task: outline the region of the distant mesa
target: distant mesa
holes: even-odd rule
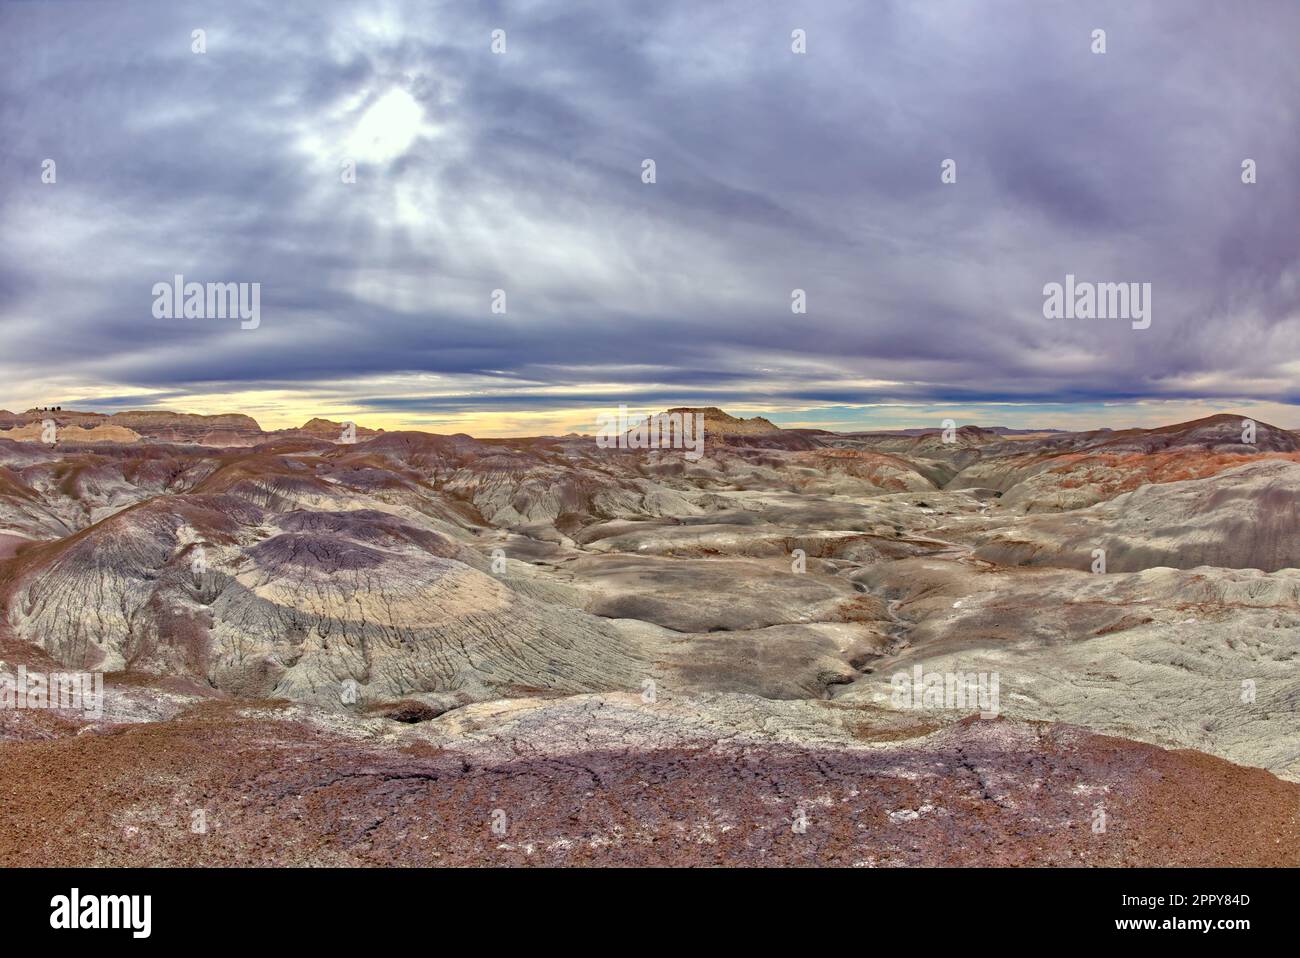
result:
[[[78,422],[64,426],[59,436],[60,441],[82,443],[134,443],[140,441],[141,436],[129,428],[100,422]],[[0,426],[0,438],[5,438],[20,442],[47,443],[42,420],[34,420],[5,430]]]
[[[668,415],[676,414],[687,415],[702,414],[704,418],[705,432],[717,435],[754,435],[781,432],[780,428],[761,416],[748,419],[733,417],[718,407],[675,407],[666,411]]]
[[[19,414],[0,409],[0,437],[17,441],[40,442],[45,421],[53,419],[60,431],[59,442],[135,443],[139,441],[219,447],[251,447],[276,439],[314,439],[337,443],[342,440],[346,424],[316,417],[299,428],[265,431],[253,417],[242,414],[201,415],[166,411],[128,411],[112,414],[62,409],[55,406],[33,408]],[[384,431],[355,426],[355,437],[359,440],[380,435]]]

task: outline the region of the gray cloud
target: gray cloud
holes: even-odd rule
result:
[[[1219,3],[900,3],[584,5],[341,3],[291,10],[277,4],[9,3],[0,9],[0,316],[4,380],[135,391],[329,388],[365,407],[444,410],[590,402],[593,383],[624,384],[629,398],[720,397],[760,407],[767,398],[829,403],[1253,398],[1293,403],[1300,360],[1300,125],[1296,121],[1300,8],[1284,0],[1252,6],[1250,17]],[[1121,321],[1044,320],[1041,287],[1069,273],[1088,280],[1152,282],[1155,321],[1140,333]],[[150,288],[178,272],[193,280],[261,282],[262,327],[152,318]],[[356,185],[338,179],[365,111],[395,88],[420,104],[425,131],[392,155],[359,158]],[[438,377],[445,389],[390,397],[365,381],[409,373]],[[792,288],[808,290],[809,314],[790,315]],[[808,55],[789,52],[792,28],[808,30]],[[1259,162],[1259,184],[1240,183],[1242,158]],[[508,53],[492,56],[488,33],[507,29]],[[1089,53],[1092,28],[1107,29],[1108,53]],[[939,163],[956,158],[958,183],[940,185]],[[208,53],[190,53],[190,30],[207,29]],[[508,291],[508,314],[488,312],[494,288]],[[58,184],[39,182],[44,157],[58,161]],[[657,160],[658,183],[640,183],[642,158]]]

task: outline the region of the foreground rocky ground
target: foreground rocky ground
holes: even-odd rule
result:
[[[70,423],[84,432],[51,447],[0,426],[0,670],[106,672],[104,713],[0,709],[0,860],[7,864],[1009,864],[1300,865],[1300,438],[1263,423],[1245,444],[1240,417],[1218,417],[1160,430],[1010,435],[967,427],[952,434],[837,434],[778,428],[710,411],[706,455],[599,449],[590,437],[487,441],[416,433],[362,434],[354,445],[329,442],[337,423],[263,435],[254,423],[133,415]],[[997,705],[939,701],[898,708],[895,675],[998,675]],[[134,438],[84,438],[129,423]]]
[[[510,721],[477,706],[454,726],[407,733],[325,730],[293,707],[200,706],[168,722],[125,725],[94,733],[12,743],[0,751],[6,786],[0,821],[0,852],[6,864],[361,865],[507,864],[732,865],[1300,865],[1300,786],[1196,752],[1172,752],[1067,726],[972,720],[930,731],[830,708],[827,715],[796,718],[832,725],[844,740],[802,744],[755,730],[721,739],[661,718],[634,696],[503,703]],[[754,703],[730,702],[729,707],[749,712]]]

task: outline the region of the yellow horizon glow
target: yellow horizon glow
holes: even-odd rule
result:
[[[1300,429],[1300,407],[1268,402],[1221,402],[1149,401],[1107,406],[1110,415],[1101,414],[1096,407],[1065,407],[1045,413],[1041,404],[985,403],[967,405],[915,403],[794,405],[774,403],[769,407],[712,401],[698,405],[714,405],[742,418],[765,416],[784,428],[809,428],[843,432],[935,427],[946,417],[963,424],[1084,431],[1104,427],[1115,429],[1164,426],[1226,412],[1245,415],[1287,429]],[[126,407],[98,408],[89,394],[74,407],[62,402],[65,411],[96,411],[107,415],[131,411],[172,412],[202,415],[241,414],[252,417],[264,431],[299,428],[313,418],[354,422],[360,427],[390,431],[416,431],[444,435],[462,433],[478,438],[522,438],[571,434],[595,435],[600,428],[599,415],[618,412],[619,401],[542,410],[508,409],[486,412],[444,412],[434,409],[426,411],[377,412],[341,399],[332,400],[277,391],[251,391],[166,398],[154,404],[146,401]],[[628,403],[631,417],[689,403],[666,403],[659,409]],[[36,400],[9,411],[18,413],[55,402]],[[1020,412],[1021,404],[1032,409]]]

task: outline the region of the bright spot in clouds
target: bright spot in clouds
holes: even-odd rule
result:
[[[349,158],[364,162],[387,162],[403,154],[422,131],[424,115],[418,102],[405,90],[395,87],[375,101],[363,114],[347,144]]]

